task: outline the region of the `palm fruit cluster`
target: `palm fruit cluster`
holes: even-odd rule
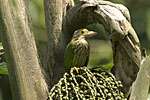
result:
[[[47,100],[127,100],[124,96],[124,94],[119,90],[123,87],[122,86],[121,82],[116,80],[112,73],[109,72],[103,69],[98,70],[94,70],[90,71],[89,69],[85,67],[80,67],[82,68],[78,68],[78,73],[77,73],[74,68],[71,68],[70,73],[65,73],[63,77],[59,81],[51,90],[49,94],[49,99]]]

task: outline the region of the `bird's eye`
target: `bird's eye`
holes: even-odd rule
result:
[[[87,32],[85,30],[81,30],[80,32],[81,34],[85,34]]]

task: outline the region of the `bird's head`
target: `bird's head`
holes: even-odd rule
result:
[[[77,40],[78,39],[82,39],[94,36],[95,34],[96,36],[96,32],[87,30],[88,29],[79,29],[75,31],[73,35],[73,39]]]

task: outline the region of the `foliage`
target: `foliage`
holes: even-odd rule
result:
[[[6,62],[3,61],[4,55],[2,43],[0,43],[0,74],[8,74],[8,71]]]
[[[90,40],[92,39],[89,40],[90,46],[90,56],[88,66],[103,65],[111,63],[113,58],[111,45],[110,42],[111,41],[101,40]]]
[[[78,73],[72,68],[69,74],[67,73],[65,73],[63,78],[61,78],[57,84],[51,89],[49,96],[49,100],[60,100],[60,98],[63,100],[81,100],[79,99],[88,100],[86,99],[91,100],[126,100],[123,94],[120,90],[122,86],[121,82],[116,80],[114,76],[110,72],[101,69],[97,71],[95,70],[90,71],[90,70],[85,67],[80,67],[82,68],[78,68]]]
[[[0,63],[0,74],[8,74],[7,64],[5,62],[1,62],[3,63]]]
[[[30,12],[32,24],[32,29],[36,40],[38,41],[42,41],[43,42],[47,41],[46,33],[45,24],[44,8],[43,4],[44,5],[42,0],[32,0],[34,1],[30,1],[29,5],[29,9],[31,13]]]
[[[105,66],[103,67],[109,70],[109,72],[114,65],[114,63],[112,62],[110,63],[102,66]]]
[[[80,0],[74,0],[75,3],[79,1]]]

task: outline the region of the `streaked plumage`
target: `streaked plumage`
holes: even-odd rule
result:
[[[89,54],[90,50],[88,42],[86,40],[87,37],[90,37],[95,35],[96,33],[92,31],[88,31],[87,29],[80,29],[74,32],[72,40],[71,40],[66,49],[65,54],[64,61],[66,69],[66,72],[69,72],[70,68],[74,67],[78,67],[87,66],[89,58]]]

